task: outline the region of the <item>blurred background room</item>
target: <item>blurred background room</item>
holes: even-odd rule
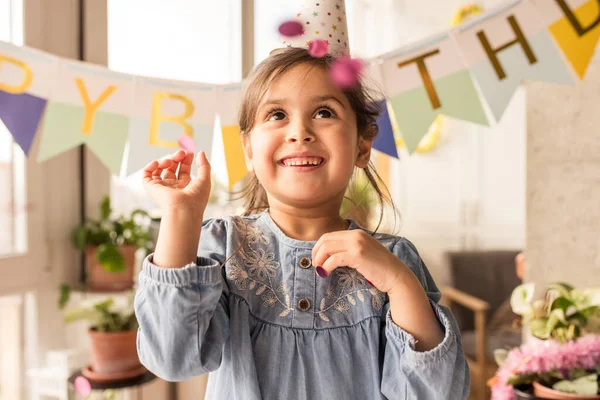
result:
[[[114,160],[113,148],[79,140],[51,138],[50,118],[32,110],[23,121],[43,121],[25,152],[9,125],[18,111],[1,94],[15,89],[3,81],[2,68],[14,68],[13,55],[26,48],[37,65],[48,64],[46,82],[53,81],[49,54],[74,63],[70,74],[90,66],[129,85],[131,76],[224,86],[237,84],[278,45],[277,26],[292,17],[288,0],[0,0],[0,400],[84,399],[90,388],[92,399],[194,400],[203,398],[207,376],[176,383],[166,382],[147,373],[96,381],[89,389],[80,377],[93,356],[103,358],[119,346],[88,333],[90,326],[104,325],[107,333],[136,333],[131,314],[131,297],[143,255],[152,250],[161,215],[142,187],[140,168],[127,168],[129,143],[124,143],[124,160]],[[596,0],[482,0],[471,3],[464,0],[345,0],[351,55],[368,61],[465,25],[523,3],[552,9],[538,17],[545,22],[564,5],[573,8],[589,6],[581,22],[588,52],[569,56],[569,42],[558,53],[574,78],[572,84],[556,83],[545,69],[519,78],[499,114],[486,101],[482,102],[489,126],[440,114],[412,149],[390,109],[397,156],[375,150],[372,159],[401,215],[397,219],[388,211],[380,229],[408,237],[417,248],[443,294],[442,300],[456,314],[471,369],[471,399],[488,400],[498,366],[493,350],[513,348],[528,340],[527,331],[511,308],[510,296],[521,283],[535,283],[537,299],[548,284],[562,281],[581,288],[600,286],[600,145],[600,60],[593,52],[600,33],[600,3]],[[225,153],[231,139],[224,128],[228,123],[217,111],[211,144],[213,191],[205,218],[238,213],[242,204],[228,191],[243,188],[244,172]],[[377,224],[378,213],[370,191],[353,192],[344,212],[371,227]],[[48,135],[46,149],[41,151],[41,132]],[[49,91],[51,97],[61,90],[54,85]],[[567,61],[577,57],[579,70]]]

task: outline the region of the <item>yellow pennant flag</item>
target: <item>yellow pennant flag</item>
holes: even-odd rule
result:
[[[240,125],[229,125],[222,127],[222,134],[229,184],[229,189],[231,190],[233,186],[244,178],[248,172],[246,167],[242,144],[240,134]]]
[[[226,166],[228,177],[229,189],[242,180],[248,172],[246,166],[240,134],[240,128],[237,121],[237,113],[241,98],[242,92],[242,87],[241,83],[221,85],[218,90],[217,101],[217,111],[220,117],[220,123],[221,127]]]
[[[597,43],[600,37],[600,2],[596,0],[535,0],[534,4],[545,17],[550,32],[580,79],[583,79],[594,52]]]

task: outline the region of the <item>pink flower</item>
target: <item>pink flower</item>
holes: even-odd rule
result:
[[[75,379],[74,384],[75,388],[78,393],[85,397],[89,396],[91,392],[91,385],[89,381],[84,377],[83,376],[79,376]]]
[[[180,147],[187,151],[195,154],[196,152],[196,146],[194,141],[190,136],[186,135],[182,135],[178,140],[178,145],[179,143]]]
[[[309,54],[313,57],[317,58],[321,58],[327,55],[329,46],[328,42],[324,40],[314,40],[310,42],[309,47]]]
[[[298,21],[294,20],[290,20],[282,23],[279,27],[279,33],[284,36],[289,37],[293,37],[298,36],[302,34],[304,29],[302,24]]]
[[[550,372],[554,370],[567,371],[577,368],[592,370],[600,363],[600,335],[586,335],[576,340],[561,344],[553,340],[535,341],[510,350],[503,364],[496,373],[497,383],[492,389],[492,400],[514,400],[514,388],[507,382],[514,375]]]

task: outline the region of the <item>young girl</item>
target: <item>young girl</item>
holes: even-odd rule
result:
[[[246,162],[253,175],[246,216],[202,221],[210,190],[210,167],[203,153],[198,154],[197,178],[189,177],[193,155],[180,150],[168,159],[145,166],[144,187],[163,210],[163,216],[155,252],[146,259],[140,276],[135,305],[139,322],[138,351],[142,364],[163,379],[177,381],[210,372],[208,395],[209,399],[465,399],[469,391],[469,373],[455,322],[449,310],[437,304],[441,295],[413,244],[403,237],[371,233],[340,215],[340,207],[355,167],[364,169],[371,182],[374,176],[369,163],[372,142],[376,132],[375,113],[363,86],[342,92],[328,78],[332,57],[312,58],[305,49],[291,48],[269,57],[250,75],[239,113]]]

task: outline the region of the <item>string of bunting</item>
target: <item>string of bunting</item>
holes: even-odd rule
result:
[[[122,163],[127,175],[137,172],[150,160],[163,157],[180,147],[211,152],[216,116],[219,117],[230,187],[246,175],[236,116],[243,82],[225,85],[157,79],[120,73],[92,64],[65,59],[31,48],[0,42],[0,118],[22,150],[28,157],[35,138],[40,135],[37,162],[43,162],[82,143],[91,149],[113,174],[120,174]],[[380,133],[374,144],[374,148],[392,157],[399,157],[393,127],[399,132],[409,153],[414,153],[436,117],[444,115],[486,126],[490,124],[482,103],[487,104],[496,122],[500,119],[519,84],[527,78],[572,86],[584,78],[600,35],[600,0],[514,0],[502,6],[471,18],[467,22],[421,41],[366,61],[365,76],[384,90],[385,98],[378,99],[384,111],[379,119]],[[305,17],[318,23],[320,16],[315,12]],[[322,21],[314,31],[320,35],[319,27],[332,28]],[[315,54],[323,53],[323,48],[313,47]],[[335,18],[345,18],[345,11]]]

